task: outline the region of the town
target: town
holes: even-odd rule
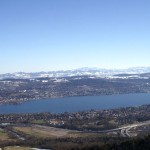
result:
[[[17,114],[0,114],[0,147],[4,147],[10,145],[27,146],[45,148],[50,148],[58,150],[59,149],[70,149],[76,147],[86,146],[93,145],[96,141],[98,146],[102,146],[106,144],[112,144],[118,142],[123,142],[130,139],[131,141],[135,137],[144,137],[150,135],[150,127],[149,129],[150,121],[150,105],[144,105],[137,107],[130,107],[114,109],[100,110],[80,111],[82,112],[70,113],[68,112],[59,114],[55,114],[44,112],[46,113],[39,113]]]
[[[30,100],[46,99],[55,98],[65,97],[82,96],[94,96],[107,95],[118,94],[139,93],[149,93],[150,91],[150,81],[149,74],[142,74],[140,78],[134,77],[127,75],[124,77],[119,78],[119,74],[116,78],[116,76],[109,78],[100,77],[92,76],[81,76],[65,77],[53,78],[55,77],[47,78],[48,77],[43,78],[23,79],[4,79],[0,80],[0,104],[17,104]]]
[[[123,125],[131,124],[150,120],[150,105],[142,105],[144,106],[134,107],[130,107],[114,109],[102,110],[96,110],[84,111],[75,113],[71,113],[67,112],[59,114],[55,114],[44,112],[46,113],[38,113],[18,114],[0,114],[0,121],[1,125],[10,124],[40,124],[49,126],[62,128],[76,130],[83,131],[87,131],[91,130],[95,131],[99,131],[117,128]]]

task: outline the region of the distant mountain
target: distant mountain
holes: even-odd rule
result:
[[[51,77],[57,77],[55,78],[62,77],[80,76],[87,76],[104,77],[112,78],[121,77],[128,77],[133,76],[143,77],[138,74],[146,74],[142,76],[145,77],[149,74],[146,73],[150,73],[150,67],[133,67],[135,68],[121,69],[109,69],[91,68],[81,68],[73,70],[65,70],[67,71],[62,70],[58,71],[40,72],[33,72],[29,73],[23,72],[10,73],[4,74],[0,74],[0,79],[5,79],[9,78],[22,79],[36,78]]]

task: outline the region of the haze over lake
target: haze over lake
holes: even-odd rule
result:
[[[96,96],[92,96],[78,97],[58,98],[55,99],[37,100],[28,101],[18,105],[0,105],[0,113],[2,114],[7,113],[30,113],[49,112],[54,113],[73,112],[84,111],[94,109],[110,109],[124,107],[133,106],[137,106],[146,104],[150,104],[150,93],[144,93],[140,94],[124,94],[116,95]]]

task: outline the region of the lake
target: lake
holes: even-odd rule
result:
[[[150,93],[144,93],[140,94],[123,94],[117,95],[97,96],[92,96],[78,97],[58,98],[53,99],[31,100],[18,105],[0,105],[0,114],[7,113],[28,113],[47,112],[55,113],[70,112],[75,112],[88,110],[95,109],[109,109],[122,107],[133,106],[138,106],[146,104],[150,104]]]

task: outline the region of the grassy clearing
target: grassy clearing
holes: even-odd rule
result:
[[[17,131],[20,131],[28,135],[38,137],[48,138],[65,137],[72,137],[76,136],[76,135],[78,132],[65,129],[61,129],[57,128],[44,126],[38,125],[34,125],[30,127],[15,127],[13,128]]]
[[[9,146],[4,148],[4,150],[40,150],[40,149],[37,148],[30,148],[30,147],[21,147],[21,146]],[[0,149],[0,150],[2,150]],[[42,150],[42,149],[41,150]]]
[[[42,138],[40,137],[45,138],[62,138],[69,137],[73,138],[84,137],[100,137],[105,136],[107,135],[100,133],[102,134],[96,133],[84,133],[76,131],[65,129],[56,128],[52,127],[38,125],[34,125],[31,127],[15,127],[13,128],[17,131],[20,131],[27,135]]]
[[[42,120],[33,120],[32,123],[35,124],[40,124],[41,125],[46,123],[46,121]]]
[[[32,150],[34,149],[27,147],[23,147],[16,146],[12,147],[7,147],[3,149],[5,150]]]
[[[10,140],[9,136],[8,135],[4,130],[0,128],[0,141]]]

